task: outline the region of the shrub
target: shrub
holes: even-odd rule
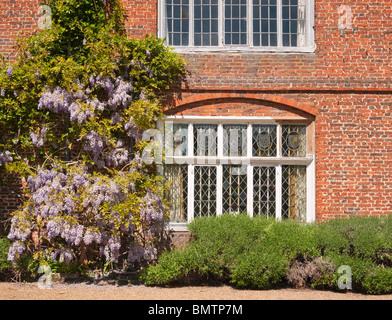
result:
[[[288,270],[287,269],[286,277],[288,284],[297,287],[304,287],[309,286],[315,288],[323,288],[328,286],[334,278],[335,265],[331,261],[325,260],[321,257],[316,258],[311,260],[302,261],[294,260]]]
[[[392,293],[392,272],[390,266],[391,248],[390,243],[392,234],[391,230],[390,217],[378,218],[357,218],[330,221],[318,224],[304,224],[294,221],[286,220],[281,222],[260,217],[250,218],[245,215],[224,215],[218,217],[207,217],[195,219],[189,226],[193,238],[188,245],[180,249],[175,249],[171,252],[166,252],[158,259],[158,263],[143,270],[143,278],[146,284],[161,284],[169,285],[174,283],[193,284],[203,281],[217,281],[229,283],[236,287],[243,288],[268,289],[280,285],[321,289],[339,290],[338,281],[345,273],[340,273],[340,266],[349,266],[353,291],[375,294]]]
[[[5,238],[0,237],[0,280],[4,280],[8,278],[12,265],[10,261],[7,260],[8,251],[10,246],[10,242]]]
[[[374,267],[366,274],[363,280],[362,284],[364,291],[370,294],[390,294],[392,291],[392,268]]]

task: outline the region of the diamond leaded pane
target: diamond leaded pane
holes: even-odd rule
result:
[[[208,216],[212,216],[216,215],[216,200],[216,192],[217,168],[214,166],[194,166],[194,217]]]
[[[253,125],[252,130],[252,155],[256,157],[275,157],[277,154],[277,146],[276,129],[276,125]]]
[[[307,220],[306,219],[306,166],[294,165],[283,165],[282,168],[282,217],[292,219],[303,221]]]
[[[267,217],[275,217],[276,209],[275,203],[276,195],[276,171],[275,167],[253,167],[253,213],[255,216],[260,215]]]
[[[224,165],[223,168],[222,195],[222,207],[224,213],[239,213],[246,212],[247,208],[247,181],[246,166],[240,166]]]
[[[164,177],[167,184],[168,182],[168,188],[165,194],[165,198],[168,204],[169,212],[170,216],[170,220],[174,222],[187,222],[188,185],[188,165],[165,165],[164,168]]]
[[[247,125],[223,125],[223,156],[246,156],[247,148]]]
[[[290,157],[306,157],[306,125],[282,125],[282,155]]]
[[[171,156],[187,156],[188,138],[188,124],[175,123],[168,121],[165,124],[165,149],[166,155]]]
[[[217,156],[217,125],[211,124],[194,124],[194,156]]]

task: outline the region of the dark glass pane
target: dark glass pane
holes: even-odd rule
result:
[[[277,10],[276,6],[270,6],[270,18],[276,18],[277,16]]]
[[[202,17],[205,19],[210,17],[210,13],[209,10],[210,10],[209,6],[203,6],[202,9]]]
[[[218,20],[212,20],[211,23],[211,32],[218,32]]]
[[[269,31],[275,33],[277,32],[277,21],[275,20],[270,20],[270,22],[269,27],[270,27]]]
[[[270,46],[277,46],[277,35],[275,34],[271,34],[270,37]]]
[[[201,6],[195,6],[194,9],[194,15],[195,19],[200,19],[201,17]]]
[[[194,31],[197,33],[201,33],[201,21],[199,20],[195,20],[194,23]]]
[[[253,45],[256,46],[260,46],[260,35],[256,34],[254,34],[253,39]]]
[[[268,34],[263,33],[262,36],[262,46],[267,46],[269,45],[268,41],[269,39]]]
[[[268,18],[269,15],[268,12],[269,7],[265,6],[262,6],[261,9],[261,18]]]
[[[282,18],[285,19],[289,19],[289,7],[285,6],[283,7],[282,8]]]
[[[210,31],[210,25],[209,20],[203,20],[202,23],[202,28],[203,33],[209,33]]]
[[[289,34],[283,34],[283,46],[290,46],[290,41]]]

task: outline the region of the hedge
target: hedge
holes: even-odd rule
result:
[[[355,217],[348,219],[338,219],[316,224],[304,224],[297,221],[288,220],[278,221],[261,217],[251,218],[244,214],[236,215],[225,214],[219,217],[204,217],[196,219],[188,226],[192,236],[191,241],[184,247],[165,252],[160,256],[156,265],[152,265],[140,272],[140,279],[147,285],[199,284],[201,283],[228,284],[238,288],[267,289],[279,287],[308,287],[318,289],[339,290],[338,281],[342,276],[350,277],[350,286],[354,292],[373,294],[381,294],[392,293],[392,217]],[[346,274],[340,271],[339,266],[348,266],[352,274]]]

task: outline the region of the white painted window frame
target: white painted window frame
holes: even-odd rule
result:
[[[300,47],[286,47],[282,45],[282,18],[281,14],[282,0],[277,0],[277,27],[278,41],[277,46],[262,47],[264,46],[257,47],[253,46],[253,25],[252,21],[253,13],[253,4],[252,0],[247,0],[247,12],[248,16],[247,23],[247,37],[248,45],[228,46],[224,45],[224,0],[218,0],[218,28],[219,46],[194,46],[193,32],[194,18],[194,0],[189,0],[189,46],[174,46],[176,52],[181,53],[204,52],[249,52],[300,53],[314,53],[316,48],[314,30],[314,0],[300,0],[306,3],[306,27],[305,25],[306,46]],[[165,0],[158,0],[158,37],[162,39],[166,38],[167,28],[166,30],[165,4]]]
[[[169,163],[175,163],[188,164],[188,206],[187,211],[188,221],[183,223],[179,222],[173,222],[169,224],[170,229],[177,231],[187,231],[186,224],[191,222],[194,218],[194,214],[193,210],[194,204],[194,165],[212,165],[217,166],[217,202],[216,206],[217,210],[217,216],[222,215],[222,201],[218,201],[222,196],[222,166],[233,161],[236,165],[240,160],[247,165],[247,211],[249,216],[253,217],[253,166],[272,166],[276,168],[276,192],[275,196],[276,208],[276,220],[282,220],[282,165],[306,165],[306,222],[311,223],[315,221],[315,159],[314,154],[308,154],[304,157],[299,158],[295,157],[282,157],[281,152],[281,130],[282,122],[268,117],[242,117],[184,116],[167,116],[164,121],[169,121],[188,124],[187,156],[174,156],[169,158]],[[275,157],[254,157],[248,155],[252,155],[252,124],[273,124],[277,125],[277,153]],[[208,157],[210,161],[206,161],[205,157],[194,157],[193,150],[194,145],[193,124],[215,124],[218,126],[217,157]],[[223,124],[247,124],[247,155],[240,157],[223,156]],[[204,159],[204,163],[196,163],[199,159]],[[299,121],[292,124],[305,124]]]

